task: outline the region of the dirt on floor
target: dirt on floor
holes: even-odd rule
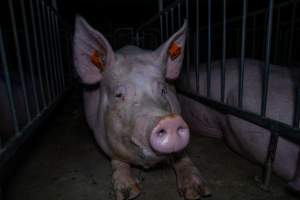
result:
[[[9,181],[4,187],[5,200],[106,200],[114,199],[111,181],[111,169],[109,160],[101,151],[96,144],[93,137],[86,124],[84,118],[80,95],[76,93],[71,96],[54,118],[39,134],[39,141],[34,143],[29,155],[18,167],[14,174]],[[298,198],[287,192],[285,188],[285,182],[277,177],[272,176],[270,191],[265,191],[260,188],[258,183],[255,181],[255,177],[261,174],[261,167],[249,162],[231,151],[222,141],[210,138],[206,138],[197,136],[192,136],[192,141],[187,150],[195,163],[199,168],[208,182],[213,194],[213,196],[206,198],[212,200],[293,200]],[[138,177],[141,181],[142,193],[136,200],[180,200],[176,187],[176,178],[172,170],[166,166],[145,171],[138,172]]]

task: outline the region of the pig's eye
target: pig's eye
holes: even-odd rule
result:
[[[124,95],[122,93],[118,93],[114,95],[116,96],[114,97],[120,98]]]
[[[164,96],[167,94],[167,88],[165,84],[161,83],[159,85],[160,92],[161,90],[161,95]]]
[[[161,93],[163,96],[167,94],[167,90],[166,87],[164,88],[162,88]]]
[[[125,87],[121,86],[122,87],[117,87],[114,92],[114,97],[117,98],[123,98],[125,94]]]

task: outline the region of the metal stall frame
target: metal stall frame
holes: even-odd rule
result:
[[[300,111],[300,86],[295,87],[295,95],[296,93],[293,126],[277,121],[266,116],[267,99],[270,69],[270,57],[272,37],[273,14],[275,9],[279,13],[282,7],[293,4],[293,9],[289,44],[288,61],[290,64],[292,52],[292,46],[295,35],[293,35],[295,22],[298,20],[295,16],[295,8],[299,0],[288,0],[274,5],[274,0],[267,0],[268,4],[267,8],[254,11],[248,13],[248,0],[242,0],[242,12],[241,16],[231,18],[227,18],[227,4],[226,0],[222,0],[222,21],[212,24],[211,16],[212,4],[212,0],[207,0],[208,9],[207,22],[207,26],[201,27],[197,26],[195,27],[197,45],[195,50],[189,48],[190,33],[188,31],[187,35],[186,54],[184,63],[186,67],[185,71],[190,72],[190,52],[195,51],[199,56],[199,31],[203,30],[207,30],[208,37],[207,50],[207,95],[199,95],[198,91],[199,85],[198,84],[199,73],[197,67],[195,70],[196,85],[195,86],[197,92],[193,93],[182,90],[184,89],[177,88],[178,93],[183,95],[223,113],[227,114],[231,114],[255,124],[268,130],[272,133],[271,135],[267,158],[264,165],[262,183],[263,189],[268,189],[270,181],[270,177],[272,169],[272,165],[276,151],[277,144],[279,136],[283,137],[296,144],[300,144],[300,131],[299,127]],[[252,17],[254,25],[256,22],[256,16],[266,12],[266,27],[265,36],[263,81],[261,98],[262,102],[260,110],[260,114],[250,112],[243,109],[243,94],[244,88],[243,84],[244,78],[245,52],[247,18]],[[225,104],[225,73],[226,47],[227,43],[226,39],[227,35],[227,23],[241,21],[240,53],[238,91],[238,106],[235,107]],[[178,0],[174,1],[164,8],[163,0],[158,0],[159,12],[145,23],[136,29],[136,38],[139,39],[140,33],[157,20],[159,20],[161,31],[160,37],[162,41],[168,38],[173,33],[169,30],[170,21],[169,15],[171,14],[171,26],[177,19],[177,24],[181,24],[184,18],[188,19],[191,8],[196,9],[196,23],[199,23],[199,2],[196,0],[196,8],[193,8],[189,5],[192,0]],[[210,98],[211,74],[211,69],[212,55],[211,57],[212,28],[220,25],[221,29],[222,44],[221,51],[220,65],[221,89],[220,100],[214,100]],[[173,9],[178,9],[177,16],[174,17]],[[277,31],[280,23],[278,19],[276,25]],[[278,54],[278,46],[275,46],[275,53]],[[185,16],[179,11],[185,9]],[[196,65],[199,65],[199,60],[196,56]],[[280,13],[276,17],[280,20]],[[254,27],[251,31],[255,31],[255,24]],[[276,38],[280,36],[275,35]]]
[[[56,9],[42,0],[29,0],[26,5],[24,0],[14,1],[8,0],[10,27],[12,27],[13,41],[16,50],[17,66],[20,78],[22,93],[25,102],[26,120],[24,127],[19,126],[18,112],[16,108],[16,100],[13,94],[12,84],[11,63],[8,59],[7,47],[4,40],[4,31],[7,28],[0,24],[0,64],[3,68],[6,91],[4,91],[7,95],[13,123],[14,133],[6,143],[0,145],[0,184],[7,174],[5,168],[8,161],[15,156],[18,150],[36,131],[49,117],[63,98],[67,92],[71,89],[73,81],[72,75],[67,75],[68,72],[72,73],[73,69],[71,59],[67,53],[62,51],[62,47],[67,49],[71,47],[72,40],[70,27],[64,22]],[[23,55],[20,49],[20,30],[17,22],[22,24],[23,28],[21,33],[25,35],[25,45],[28,62],[29,79],[31,80],[33,90],[33,102],[29,102],[28,83],[25,79]],[[18,17],[15,10],[16,6],[20,6],[22,18]],[[30,109],[29,103],[33,103],[34,113]],[[63,38],[64,35],[68,35],[68,37]]]

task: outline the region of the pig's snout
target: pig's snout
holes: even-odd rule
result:
[[[160,153],[166,154],[180,151],[186,147],[189,141],[189,130],[188,126],[181,116],[173,114],[164,117],[159,121],[152,131],[150,137],[150,144],[152,148],[156,151]]]

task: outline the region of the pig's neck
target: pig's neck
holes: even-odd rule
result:
[[[102,150],[109,156],[113,155],[112,154],[107,144],[107,140],[104,127],[103,120],[103,114],[104,112],[100,109],[103,109],[103,105],[100,105],[103,100],[103,98],[101,102],[101,90],[100,87],[93,89],[88,89],[83,91],[84,101],[84,106],[87,123],[93,132],[97,143],[101,146]]]

